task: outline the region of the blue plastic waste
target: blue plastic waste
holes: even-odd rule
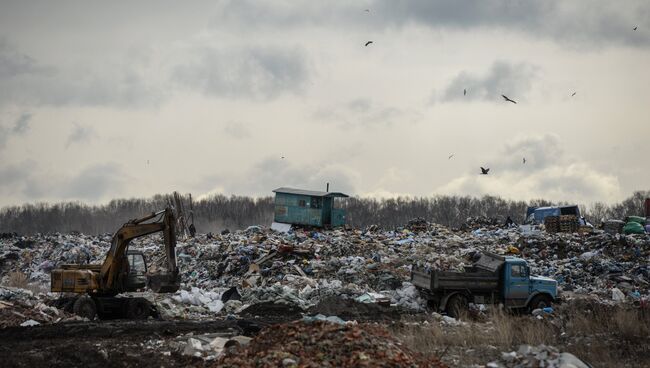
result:
[[[545,307],[544,309],[543,307],[543,312],[549,314],[554,312],[552,311],[554,311],[552,307]]]

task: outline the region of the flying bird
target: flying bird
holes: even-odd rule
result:
[[[572,96],[572,97],[576,95],[577,92],[573,92],[571,96]]]
[[[500,95],[505,99],[505,101],[511,102],[515,104],[517,104],[517,102],[511,99],[504,95]]]
[[[465,88],[463,92],[464,96],[466,95],[466,90]]]
[[[490,169],[488,168],[486,169],[482,167],[480,167],[481,171],[482,176],[483,175],[487,175]]]
[[[281,159],[285,159],[285,156],[282,156]]]
[[[638,26],[636,26],[632,29],[635,31],[637,30]]]
[[[447,158],[450,159],[456,154],[452,154]]]
[[[370,10],[369,9],[365,9],[365,12],[370,12]]]
[[[526,162],[525,156],[523,159],[523,164],[527,163]]]
[[[365,44],[366,47],[374,42],[372,41],[367,41]]]

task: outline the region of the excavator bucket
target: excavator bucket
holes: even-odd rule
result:
[[[172,293],[177,291],[180,287],[180,275],[164,274],[160,274],[158,275],[149,275],[147,278],[147,282],[150,289],[156,293]]]

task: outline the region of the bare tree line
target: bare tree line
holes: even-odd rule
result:
[[[353,197],[343,202],[348,214],[347,221],[349,225],[361,228],[371,225],[377,225],[384,228],[392,228],[406,224],[411,219],[420,217],[430,221],[453,227],[459,226],[470,217],[480,217],[494,218],[503,222],[508,215],[517,223],[523,222],[527,206],[543,206],[567,203],[555,203],[541,199],[528,202],[508,200],[492,196],[484,196],[480,198],[465,196],[436,196],[434,197],[378,199]],[[148,199],[116,199],[104,205],[92,206],[79,202],[69,202],[53,204],[44,203],[7,207],[0,210],[0,232],[16,232],[20,234],[80,232],[90,234],[111,233],[128,220],[164,208],[169,202],[170,195],[157,195]],[[215,232],[225,229],[236,230],[252,225],[269,225],[273,219],[273,197],[254,198],[243,196],[230,196],[216,195],[195,202],[193,206],[195,225],[199,232]],[[581,205],[581,210],[592,223],[598,223],[603,219],[622,219],[630,215],[643,215],[644,198],[650,197],[650,191],[638,191],[619,203],[611,205],[597,202],[587,207]]]

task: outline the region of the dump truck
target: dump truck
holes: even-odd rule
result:
[[[148,287],[156,293],[176,292],[180,286],[180,276],[176,261],[176,225],[174,213],[170,207],[141,218],[128,221],[113,235],[110,248],[102,264],[63,264],[51,271],[51,291],[71,294],[75,296],[62,295],[57,304],[64,309],[92,320],[97,316],[101,318],[118,318],[143,319],[156,314],[155,307],[145,298],[128,294]],[[162,262],[158,265],[160,269],[155,272],[149,270],[142,252],[129,248],[130,242],[134,239],[162,231],[164,242]]]
[[[465,272],[453,272],[423,269],[413,266],[411,273],[411,281],[428,301],[428,305],[435,310],[446,313],[456,319],[468,308],[469,303],[480,304],[502,304],[509,309],[530,310],[548,307],[553,303],[558,301],[557,286],[557,281],[550,278],[539,276],[531,276],[529,267],[526,261],[520,258],[509,256],[502,256],[487,252],[483,252],[475,264],[465,268]]]

